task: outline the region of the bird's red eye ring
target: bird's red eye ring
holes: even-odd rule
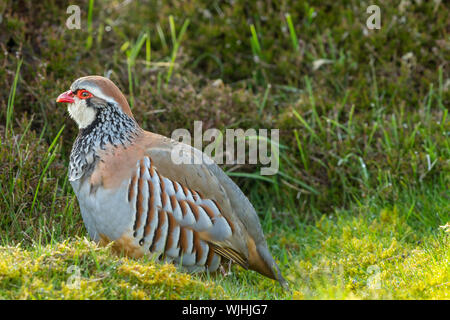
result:
[[[89,98],[93,96],[89,91],[82,89],[77,91],[77,97],[80,99],[85,99]]]

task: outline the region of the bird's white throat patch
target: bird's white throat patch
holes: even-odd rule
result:
[[[96,115],[96,111],[92,108],[87,106],[85,101],[83,100],[79,100],[68,105],[68,110],[70,115],[78,125],[79,129],[83,129],[89,126],[95,119]]]

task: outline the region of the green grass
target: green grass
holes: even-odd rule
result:
[[[188,298],[309,299],[450,299],[449,241],[450,187],[449,57],[448,4],[423,1],[403,7],[399,3],[381,3],[382,29],[363,31],[367,14],[359,1],[290,1],[286,3],[246,2],[211,4],[206,1],[174,1],[171,7],[155,0],[140,6],[135,1],[119,8],[108,1],[82,1],[82,30],[65,29],[66,8],[53,2],[40,3],[7,1],[1,7],[0,62],[0,149],[0,298],[27,299],[184,299]],[[68,156],[78,130],[65,109],[53,101],[75,78],[89,74],[109,74],[130,100],[136,118],[145,129],[169,136],[175,128],[193,129],[194,120],[204,120],[204,128],[280,128],[280,172],[274,176],[260,177],[258,165],[222,166],[250,198],[259,214],[270,248],[291,285],[292,293],[282,292],[280,286],[258,274],[233,267],[231,276],[188,275],[169,265],[157,265],[147,260],[132,260],[112,254],[109,248],[100,248],[88,241],[75,196],[67,179]]]
[[[279,286],[255,273],[232,267],[232,274],[226,277],[219,275],[188,275],[178,271],[170,264],[161,265],[145,259],[135,260],[113,254],[109,248],[99,247],[86,239],[74,239],[42,245],[37,243],[26,249],[15,246],[4,246],[0,248],[0,297],[11,299],[182,299],[188,298],[195,299],[362,299],[450,299],[449,230],[430,230],[421,222],[422,218],[438,221],[449,214],[450,206],[445,196],[434,191],[423,190],[421,194],[401,194],[400,206],[390,207],[379,200],[369,199],[346,210],[341,210],[328,217],[324,215],[313,223],[294,219],[295,229],[265,222],[265,230],[269,229],[268,238],[271,247],[277,251],[282,269],[291,286],[292,293],[283,292]],[[406,205],[412,202],[419,202],[424,206],[419,219],[410,214],[412,207]]]

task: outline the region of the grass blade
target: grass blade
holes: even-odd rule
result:
[[[17,66],[15,75],[12,88],[11,89],[8,99],[7,107],[6,122],[5,134],[8,138],[8,134],[9,130],[13,131],[12,124],[11,122],[14,108],[14,104],[16,92],[20,69],[22,64],[23,59],[20,59]]]

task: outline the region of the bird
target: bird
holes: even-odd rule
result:
[[[148,256],[159,262],[166,262],[178,265],[187,272],[217,272],[226,265],[237,264],[246,269],[253,270],[280,283],[283,288],[289,290],[288,285],[270,252],[255,208],[241,190],[221,168],[201,151],[189,145],[141,128],[135,119],[126,98],[119,88],[109,79],[98,75],[80,77],[72,83],[69,90],[59,95],[55,102],[67,104],[68,113],[78,126],[79,130],[70,154],[68,177],[78,201],[82,218],[90,238],[100,244],[112,243],[113,249],[133,258]],[[173,163],[171,156],[175,148],[183,156],[190,156],[191,162]]]

